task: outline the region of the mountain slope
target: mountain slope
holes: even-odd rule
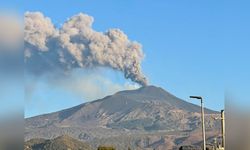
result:
[[[138,140],[147,134],[156,133],[167,133],[175,131],[179,135],[181,133],[194,131],[200,128],[200,107],[184,101],[167,92],[161,88],[153,86],[146,86],[148,87],[143,87],[136,90],[122,91],[110,96],[94,101],[82,104],[68,109],[53,113],[38,116],[26,119],[25,122],[25,139],[28,140],[34,138],[54,138],[64,134],[68,134],[73,137],[85,141],[99,141],[105,139],[111,139],[114,137],[121,137],[121,135],[142,135]],[[211,114],[216,116],[217,112],[206,109],[206,126],[208,130],[210,130],[218,128],[218,123],[211,118]]]

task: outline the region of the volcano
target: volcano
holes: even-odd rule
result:
[[[96,147],[102,144],[115,145],[119,149],[127,149],[128,144],[133,149],[143,148],[161,149],[161,147],[167,147],[173,149],[182,144],[198,142],[201,140],[199,136],[200,124],[200,107],[180,99],[170,93],[159,87],[153,86],[147,86],[134,90],[121,91],[115,94],[90,102],[85,103],[71,108],[48,114],[41,115],[25,119],[25,141],[36,138],[52,139],[64,135],[68,135],[78,140],[90,143],[92,147]],[[205,109],[205,117],[207,134],[208,138],[215,136],[219,128],[219,122],[211,118],[211,116],[219,115],[218,112],[209,109]]]

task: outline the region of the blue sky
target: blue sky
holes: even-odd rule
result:
[[[193,0],[189,1],[149,0],[107,0],[103,1],[91,0],[82,0],[74,1],[58,0],[28,1],[22,2],[11,0],[1,6],[18,10],[20,15],[27,11],[40,11],[46,16],[50,17],[52,21],[56,26],[60,26],[66,19],[80,12],[82,12],[94,17],[95,21],[93,26],[98,31],[105,31],[110,28],[120,28],[128,35],[130,39],[138,41],[143,45],[143,49],[146,56],[143,62],[143,70],[150,80],[150,84],[162,87],[168,91],[181,98],[190,102],[189,95],[202,95],[205,99],[205,105],[209,108],[217,110],[224,108],[224,94],[227,89],[233,92],[248,104],[247,95],[250,83],[249,79],[250,73],[249,65],[250,47],[250,2],[246,1],[234,1],[215,0],[203,1]],[[26,108],[25,115],[27,117],[43,113],[50,112],[73,106],[83,102],[79,97],[64,92],[57,89],[53,90],[47,90],[40,81],[38,88],[39,89],[34,95],[33,99],[41,99],[39,100],[33,100],[25,103]],[[111,71],[110,76],[114,82],[120,82],[124,80],[121,74]]]

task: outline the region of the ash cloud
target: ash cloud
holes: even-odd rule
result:
[[[44,16],[41,12],[25,12],[24,42],[25,50],[24,54],[26,67],[27,71],[31,72],[37,75],[56,71],[69,72],[75,69],[84,68],[90,69],[97,67],[107,67],[123,72],[125,78],[129,79],[143,86],[147,85],[147,80],[141,69],[141,63],[144,57],[141,45],[134,41],[129,40],[126,34],[119,29],[110,29],[105,32],[101,32],[95,31],[92,27],[94,20],[94,18],[85,14],[81,13],[70,18],[59,28],[56,28],[49,18]]]

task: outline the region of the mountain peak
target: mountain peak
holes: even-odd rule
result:
[[[142,90],[164,90],[162,88],[152,85],[146,85],[148,86],[143,86],[138,89]]]
[[[152,85],[147,85],[149,86],[144,86],[138,89],[138,90],[147,92],[150,91],[154,92],[156,91],[160,92],[158,91],[164,92],[168,92],[166,91],[160,87],[159,87]]]
[[[117,100],[122,100],[126,98],[126,99],[133,100],[139,102],[142,100],[143,101],[160,101],[165,102],[173,106],[173,107],[185,110],[189,112],[200,112],[200,107],[198,106],[183,100],[179,98],[167,91],[160,87],[159,87],[152,85],[147,85],[149,86],[144,86],[134,90],[129,90],[121,91],[115,94],[116,95],[109,96],[107,97],[109,101],[110,96]],[[206,113],[214,113],[214,111],[208,109],[204,109],[206,110]]]
[[[147,85],[149,86],[144,86],[134,90],[128,90],[117,92],[116,95],[123,94],[136,94],[151,95],[151,94],[156,95],[156,94],[158,95],[160,94],[161,96],[164,92],[164,94],[170,94],[170,93],[159,87],[152,85]]]

